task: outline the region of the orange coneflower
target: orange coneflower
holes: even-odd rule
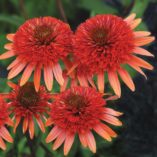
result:
[[[10,126],[13,126],[13,121],[10,119],[9,114],[10,114],[9,111],[9,106],[0,96],[0,149],[1,147],[4,151],[6,148],[6,143],[5,145],[4,140],[11,143],[13,142],[13,140],[10,134],[5,126],[6,124]]]
[[[4,59],[16,56],[16,59],[6,68],[10,71],[8,75],[8,80],[18,75],[22,71],[24,70],[20,83],[20,86],[24,85],[30,77],[34,70],[34,82],[36,91],[40,90],[39,89],[42,69],[43,69],[45,83],[48,90],[52,90],[53,81],[53,77],[55,77],[59,84],[63,85],[64,81],[62,75],[62,70],[58,60],[63,60],[71,51],[71,40],[72,32],[69,25],[55,18],[51,17],[43,17],[31,19],[27,21],[21,26],[19,28],[15,34],[8,34],[7,37],[8,40],[12,41],[12,43],[6,44],[5,47],[8,51],[0,56],[0,59]]]
[[[31,139],[34,137],[35,127],[34,121],[35,119],[42,132],[45,132],[45,127],[42,119],[46,118],[45,117],[45,113],[47,113],[49,108],[49,101],[51,96],[48,94],[43,86],[40,86],[39,90],[40,91],[36,92],[34,87],[33,82],[27,82],[24,86],[20,87],[20,86],[13,83],[9,82],[9,86],[14,89],[13,90],[12,92],[8,94],[9,104],[10,104],[11,112],[13,115],[16,122],[15,123],[14,128],[14,132],[16,132],[16,130],[20,122],[23,120],[23,133],[25,133],[28,129],[30,136]]]
[[[106,101],[114,99],[114,97],[110,97],[109,99],[102,99],[103,94],[99,93],[95,89],[88,87],[80,87],[76,86],[69,89],[55,96],[55,99],[51,106],[50,114],[48,119],[46,123],[47,126],[53,126],[52,130],[51,130],[46,139],[47,143],[51,142],[55,140],[53,147],[54,151],[64,143],[64,155],[67,155],[70,150],[73,143],[75,135],[78,134],[81,143],[84,147],[88,147],[94,154],[96,151],[96,143],[92,131],[94,131],[108,141],[112,141],[112,137],[116,137],[117,135],[111,128],[107,126],[107,123],[117,126],[121,126],[123,124],[115,117],[122,115],[122,113],[116,111],[110,108],[106,107]]]
[[[150,32],[142,31],[133,31],[140,23],[142,19],[135,19],[136,14],[132,14],[124,20],[122,18],[114,15],[98,15],[89,19],[80,25],[77,30],[75,34],[74,45],[74,56],[77,63],[73,67],[72,69],[76,68],[77,74],[77,79],[79,80],[80,84],[84,86],[88,86],[88,81],[90,81],[94,75],[97,75],[97,82],[98,88],[102,93],[104,90],[104,86],[105,82],[104,73],[106,72],[108,75],[109,82],[117,96],[121,97],[121,89],[119,80],[118,75],[119,75],[126,85],[133,91],[135,90],[134,84],[131,77],[123,65],[128,65],[137,71],[145,76],[141,68],[145,68],[151,70],[154,68],[151,65],[136,55],[153,56],[151,53],[144,49],[140,47],[150,43],[156,38],[150,36]]]

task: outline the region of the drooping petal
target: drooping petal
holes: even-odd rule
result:
[[[41,117],[37,117],[36,115],[36,120],[39,127],[43,133],[45,132],[45,128],[44,124],[41,119]]]
[[[15,56],[15,55],[14,51],[8,51],[4,53],[5,54],[0,55],[0,58],[1,60],[9,58]]]
[[[62,144],[64,141],[66,137],[65,133],[63,132],[62,131],[55,141],[53,145],[53,150],[55,150],[59,148]]]
[[[46,65],[48,66],[44,66],[44,78],[46,86],[49,91],[51,91],[53,83],[53,76],[52,69],[50,65]]]
[[[147,56],[153,57],[155,56],[148,51],[142,48],[138,47],[137,47],[132,51],[136,54]]]
[[[3,126],[0,128],[0,136],[8,142],[12,143],[13,141],[13,139],[7,129]]]
[[[62,86],[64,84],[64,80],[61,67],[59,64],[57,64],[53,67],[53,71],[55,78],[60,85]]]
[[[71,148],[74,141],[75,136],[72,134],[67,134],[66,137],[64,145],[64,154],[65,156],[68,155],[69,152]]]
[[[92,133],[92,132],[89,131],[86,135],[86,139],[89,149],[94,153],[96,153],[96,144],[95,139]]]
[[[24,119],[23,124],[23,133],[25,133],[27,131],[28,127],[29,120],[27,115]]]
[[[131,77],[127,71],[121,68],[118,70],[118,72],[119,74],[124,83],[133,91],[135,91],[135,86],[133,82]]]
[[[98,125],[94,127],[94,129],[96,132],[98,134],[108,141],[111,141],[112,140],[109,134],[102,128],[100,124],[98,124]]]
[[[50,126],[54,123],[51,118],[48,118],[46,122],[45,126]]]
[[[25,68],[26,64],[25,62],[21,63],[20,63],[13,67],[10,71],[8,75],[8,79],[11,79],[18,75],[21,71]]]
[[[7,34],[6,38],[10,41],[13,41],[14,39],[15,34]]]
[[[31,75],[34,69],[35,65],[32,65],[30,62],[29,66],[28,64],[24,71],[21,78],[20,82],[20,86],[22,86],[27,82]]]
[[[29,121],[29,130],[30,138],[33,139],[34,137],[34,135],[35,131],[33,118],[30,118]]]
[[[1,137],[0,138],[0,147],[2,150],[6,150],[6,145]]]
[[[49,143],[56,139],[61,132],[61,128],[60,130],[56,125],[50,132],[47,137],[46,139],[46,143]]]
[[[104,113],[114,116],[119,116],[123,115],[123,113],[116,111],[110,108],[105,107],[104,109]]]
[[[83,76],[78,76],[78,80],[81,86],[86,87],[88,87],[88,83],[87,79]]]
[[[116,95],[120,97],[121,95],[121,89],[119,80],[116,72],[108,72],[108,77],[110,84],[112,87]]]
[[[104,93],[105,80],[104,73],[103,71],[102,73],[98,74],[98,78],[97,82],[99,91],[102,93]]]
[[[13,44],[12,43],[8,43],[4,45],[4,48],[8,50],[12,50],[13,46]],[[15,54],[14,53],[14,55],[15,55]]]
[[[20,57],[17,57],[7,68],[7,70],[9,70],[21,62],[22,62],[20,59]]]
[[[88,81],[92,87],[96,89],[96,86],[92,78],[92,77],[89,76],[87,77]]]
[[[19,116],[15,117],[16,122],[15,123],[13,131],[15,133],[18,126],[21,120],[21,118],[22,117]]]
[[[80,133],[79,132],[79,137],[81,144],[85,147],[87,147],[86,134]]]
[[[38,93],[40,87],[41,73],[42,66],[39,64],[35,67],[34,76],[34,83],[35,89]]]

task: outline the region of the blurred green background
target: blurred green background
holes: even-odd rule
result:
[[[114,128],[119,133],[119,137],[110,144],[96,135],[97,147],[97,153],[93,154],[87,149],[84,148],[80,145],[79,140],[76,140],[68,157],[157,157],[157,126],[156,122],[157,118],[157,102],[155,94],[157,91],[157,76],[156,72],[146,72],[150,78],[147,82],[141,77],[137,75],[135,79],[137,90],[134,94],[124,87],[122,93],[122,99],[109,105],[113,107],[125,113],[125,114],[122,118],[124,125],[122,128]],[[157,0],[61,0],[67,20],[71,27],[74,31],[79,24],[88,18],[97,14],[114,14],[122,17],[126,17],[132,12],[136,12],[137,17],[141,17],[144,19],[141,25],[136,29],[143,30],[150,30],[156,37],[157,33]],[[7,33],[14,33],[20,25],[30,18],[44,16],[53,16],[63,20],[58,5],[58,0],[0,0],[0,49],[1,53],[5,53],[4,45],[7,41],[5,37]],[[14,138],[14,144],[7,144],[8,146],[7,151],[0,151],[0,157],[62,157],[63,155],[62,148],[57,151],[51,151],[51,144],[45,144],[45,137],[48,133],[42,134],[36,127],[36,138],[31,142],[27,136],[22,134],[20,126],[16,135],[12,134]],[[12,59],[8,59],[0,62],[0,92],[7,92],[10,90],[6,83],[7,81],[7,73],[6,68]],[[157,52],[157,46],[156,42],[147,48],[153,51],[153,53]],[[156,67],[155,60],[151,59],[149,61]],[[129,69],[133,76],[136,74],[130,69]],[[13,80],[17,82],[18,77]]]

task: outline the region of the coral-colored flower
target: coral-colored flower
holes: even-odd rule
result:
[[[13,126],[13,121],[10,119],[9,114],[10,114],[9,110],[9,106],[1,97],[0,100],[0,149],[1,147],[4,151],[6,148],[6,143],[5,145],[4,140],[11,143],[13,142],[13,140],[10,134],[5,126],[6,124],[10,126]]]
[[[53,127],[46,139],[47,143],[51,142],[55,140],[53,147],[54,151],[64,143],[64,155],[67,155],[70,150],[73,143],[75,135],[78,134],[81,143],[84,147],[88,147],[94,154],[96,151],[96,144],[95,139],[92,132],[93,130],[101,136],[108,141],[111,141],[111,137],[116,137],[117,135],[112,129],[108,127],[106,123],[108,123],[116,126],[120,126],[123,124],[115,117],[122,115],[122,113],[116,111],[110,108],[106,107],[106,101],[114,99],[113,96],[106,100],[102,98],[103,94],[99,93],[95,89],[87,87],[80,87],[76,86],[65,91],[61,93],[56,96],[54,101],[51,106],[50,114],[50,118],[47,120],[46,125],[49,126],[53,126]]]
[[[77,30],[75,35],[74,44],[74,54],[76,62],[77,68],[77,78],[82,86],[87,86],[91,79],[96,73],[97,77],[97,82],[98,88],[102,93],[104,90],[104,83],[105,85],[104,76],[104,72],[108,73],[108,78],[111,86],[116,94],[120,97],[121,93],[121,89],[118,74],[127,86],[133,91],[135,90],[134,84],[131,77],[127,71],[124,67],[124,65],[128,65],[137,71],[145,76],[141,68],[145,68],[151,70],[154,68],[151,65],[136,55],[154,56],[150,52],[140,47],[152,42],[156,38],[150,36],[150,32],[142,31],[133,31],[140,23],[142,19],[135,19],[136,14],[132,14],[127,18],[123,20],[122,18],[117,16],[111,15],[98,15],[89,19],[85,22],[80,25]]]
[[[12,92],[8,94],[9,103],[11,107],[11,111],[14,116],[15,122],[16,120],[14,127],[14,132],[16,132],[16,130],[20,122],[23,120],[23,133],[25,133],[28,129],[30,136],[31,140],[34,136],[35,128],[35,121],[34,121],[35,119],[42,132],[45,132],[45,127],[43,123],[43,119],[45,118],[45,113],[47,113],[49,108],[49,101],[51,96],[48,94],[43,86],[40,86],[39,90],[40,91],[36,92],[34,87],[33,82],[27,82],[24,86],[20,87],[20,86],[10,82],[7,84],[12,88],[13,88]]]
[[[8,77],[10,79],[18,75],[22,71],[24,70],[20,83],[20,86],[24,85],[30,77],[34,70],[34,82],[36,91],[40,90],[39,89],[42,69],[43,69],[45,83],[48,90],[52,90],[53,81],[53,77],[57,80],[60,85],[63,85],[64,80],[62,76],[62,70],[59,61],[64,59],[71,51],[71,40],[72,32],[69,25],[57,19],[50,17],[43,17],[31,19],[27,21],[21,26],[19,28],[15,34],[7,34],[7,39],[13,42],[5,45],[5,47],[8,51],[0,56],[0,59],[4,59],[16,56],[16,59],[9,65],[7,69],[10,70]]]

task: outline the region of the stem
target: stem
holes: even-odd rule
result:
[[[63,7],[62,2],[61,0],[56,0],[56,4],[58,8],[60,15],[63,21],[67,23],[68,21]]]

